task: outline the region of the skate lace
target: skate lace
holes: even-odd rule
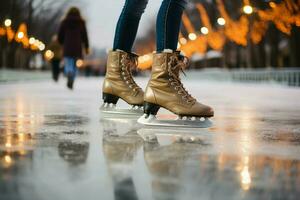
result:
[[[178,93],[178,94],[182,96],[182,99],[186,101],[188,103],[195,103],[196,99],[191,96],[183,85],[179,76],[179,73],[180,71],[185,75],[184,69],[187,67],[189,62],[187,57],[179,55],[180,56],[175,55],[170,57],[170,60],[168,64],[168,70],[170,78],[169,79],[170,83]]]
[[[137,91],[141,90],[141,89],[134,80],[132,76],[131,69],[136,69],[136,68],[138,64],[138,58],[136,55],[124,54],[121,59],[121,73],[122,77],[125,82],[133,91]]]

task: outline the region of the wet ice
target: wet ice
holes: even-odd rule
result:
[[[102,103],[99,89],[100,79],[79,79],[76,83],[74,92],[67,91],[63,83],[55,84],[46,81],[39,83],[24,83],[0,85],[0,129],[0,199],[65,199],[207,199],[297,199],[300,194],[300,149],[299,145],[300,125],[300,94],[298,89],[271,85],[255,85],[247,84],[189,81],[185,81],[190,93],[202,102],[212,106],[216,111],[212,127],[203,129],[181,129],[149,128],[137,124],[135,118],[117,117],[105,117],[100,114],[99,108]],[[141,78],[136,81],[145,86],[147,78]],[[167,111],[161,110],[160,115],[171,115]],[[141,135],[152,137],[150,141],[145,140]],[[120,106],[127,106],[122,101]]]

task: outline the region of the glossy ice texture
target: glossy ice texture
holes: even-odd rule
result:
[[[198,80],[184,81],[187,88],[200,101],[213,107],[215,111],[212,127],[207,129],[151,129],[138,125],[135,118],[114,117],[102,118],[99,111],[101,104],[101,79],[79,79],[75,84],[75,91],[68,91],[62,82],[57,85],[49,81],[0,85],[0,200],[58,200],[133,199],[147,200],[156,199],[203,200],[274,199],[299,199],[300,195],[300,89],[272,85],[255,85],[224,82],[202,82]],[[147,143],[137,133],[153,135]],[[144,87],[148,78],[141,78],[136,81]],[[170,113],[162,110],[159,115],[166,118],[171,117]],[[120,106],[127,106],[123,102]]]

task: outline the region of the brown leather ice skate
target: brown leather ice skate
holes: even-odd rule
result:
[[[132,53],[128,53],[120,50],[110,51],[108,57],[107,66],[107,70],[103,85],[103,97],[104,103],[112,104],[116,104],[119,98],[123,99],[126,102],[131,105],[142,106],[143,104],[143,97],[144,93],[142,89],[137,85],[132,76],[131,69],[137,67],[137,60],[138,56]]]
[[[153,55],[153,61],[152,72],[151,77],[146,89],[144,97],[144,113],[147,115],[156,115],[160,107],[162,107],[176,114],[181,118],[199,118],[203,117],[205,118],[214,116],[214,110],[210,107],[200,103],[187,92],[180,80],[179,74],[185,67],[187,63],[187,59],[178,52],[164,52],[162,53],[157,53]]]

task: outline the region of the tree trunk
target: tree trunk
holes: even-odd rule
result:
[[[270,61],[271,67],[279,67],[279,32],[275,26],[276,25],[271,24],[270,29],[269,40],[269,44],[271,49],[270,50]]]
[[[252,52],[253,62],[252,60],[253,67],[258,68],[262,68],[266,67],[266,56],[265,47],[265,43],[264,38],[261,42],[256,45],[255,44]]]
[[[300,58],[299,54],[300,50],[300,27],[293,26],[292,29],[290,39],[290,63],[291,67],[300,67]]]
[[[237,68],[241,68],[241,47],[238,45],[237,44],[235,49],[236,53],[236,62],[235,67]]]

